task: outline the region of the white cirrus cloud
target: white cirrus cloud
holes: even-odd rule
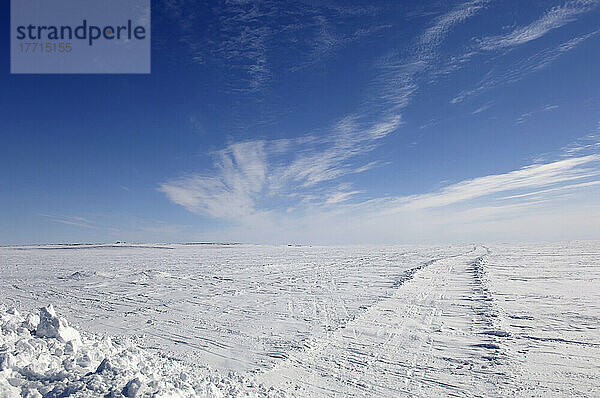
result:
[[[448,186],[437,192],[401,197],[394,200],[395,204],[385,212],[411,211],[430,208],[442,207],[504,192],[535,189],[552,185],[599,176],[600,172],[597,167],[580,167],[600,161],[600,155],[589,155],[581,157],[576,157],[543,164],[534,164],[507,173],[484,176],[462,181]]]
[[[227,149],[217,152],[216,171],[214,176],[208,176],[196,174],[175,179],[160,185],[159,190],[165,193],[171,201],[186,208],[187,210],[198,213],[204,213],[217,218],[235,218],[254,212],[254,196],[262,190],[265,181],[266,161],[263,141],[251,141],[230,145]]]
[[[357,158],[371,151],[389,134],[401,126],[401,116],[395,115],[371,124],[361,122],[358,117],[347,117],[338,122],[330,134],[318,138],[312,135],[308,135],[294,139],[268,141],[256,140],[232,144],[215,154],[214,170],[210,174],[193,174],[170,180],[160,184],[159,189],[173,202],[193,212],[224,219],[235,219],[250,215],[264,209],[263,204],[275,196],[300,200],[335,203],[344,201],[357,192],[350,190],[351,186],[345,186],[344,191],[332,195],[324,192],[320,184],[336,180],[345,176],[364,172],[375,166],[374,161],[362,165]]]
[[[507,67],[498,68],[490,70],[480,81],[476,87],[472,89],[463,90],[450,101],[452,103],[459,103],[470,97],[474,96],[495,88],[515,83],[520,81],[530,74],[537,72],[546,68],[566,53],[574,49],[580,44],[598,34],[599,30],[598,30],[573,38],[556,46],[542,50],[528,57],[522,59]]]
[[[577,0],[570,1],[561,6],[555,7],[546,12],[542,17],[531,23],[525,26],[518,28],[507,34],[488,37],[481,40],[480,47],[486,50],[494,50],[514,47],[540,38],[552,30],[559,28],[576,19],[576,17],[591,10],[600,4],[599,0]]]

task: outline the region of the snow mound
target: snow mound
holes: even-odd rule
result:
[[[82,344],[80,333],[76,330],[68,325],[68,322],[63,318],[59,318],[56,314],[52,304],[47,307],[40,308],[39,322],[35,334],[40,337],[55,338],[64,343],[68,343],[66,345],[70,352],[75,352]]]
[[[90,335],[82,335],[62,318],[58,317],[52,305],[40,309],[39,316],[35,314],[21,315],[16,309],[0,306],[0,398],[27,397],[149,397],[284,397],[282,393],[258,385],[246,377],[232,373],[224,375],[204,367],[190,365],[142,347],[139,340],[134,338],[113,338]]]

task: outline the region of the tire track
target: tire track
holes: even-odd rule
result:
[[[492,336],[481,333],[491,325],[475,312],[485,309],[473,307],[473,302],[487,302],[482,285],[473,272],[486,254],[484,247],[476,247],[467,253],[431,260],[405,272],[396,282],[397,288],[394,295],[374,305],[341,328],[310,345],[307,350],[290,355],[288,359],[279,363],[273,370],[257,375],[258,381],[303,396],[429,396],[436,395],[459,396],[476,396],[481,393],[493,391],[498,380],[506,375],[490,369],[489,353]]]

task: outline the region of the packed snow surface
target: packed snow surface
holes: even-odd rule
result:
[[[0,248],[0,397],[117,396],[297,396],[301,397],[358,396],[599,396],[600,390],[600,242],[569,242],[548,244],[464,245],[436,247],[415,246],[357,247],[304,247],[233,245],[105,245],[14,247]]]
[[[68,397],[113,396],[138,397],[145,396],[168,397],[255,397],[278,396],[275,391],[268,392],[251,381],[230,373],[226,378],[199,366],[191,366],[139,347],[133,339],[123,338],[119,339],[103,338],[91,335],[82,338],[64,319],[57,316],[52,306],[41,308],[39,317],[32,313],[24,317],[14,308],[2,308],[0,314],[1,343],[0,352],[0,397]]]

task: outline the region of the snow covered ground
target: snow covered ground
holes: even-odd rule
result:
[[[394,396],[600,396],[600,242],[573,242],[558,244],[461,245],[437,247],[402,246],[390,247],[303,247],[235,245],[142,245],[54,246],[0,248],[0,317],[0,395],[58,396],[62,394],[130,396],[160,394],[166,396]],[[39,308],[54,304],[40,314]]]

